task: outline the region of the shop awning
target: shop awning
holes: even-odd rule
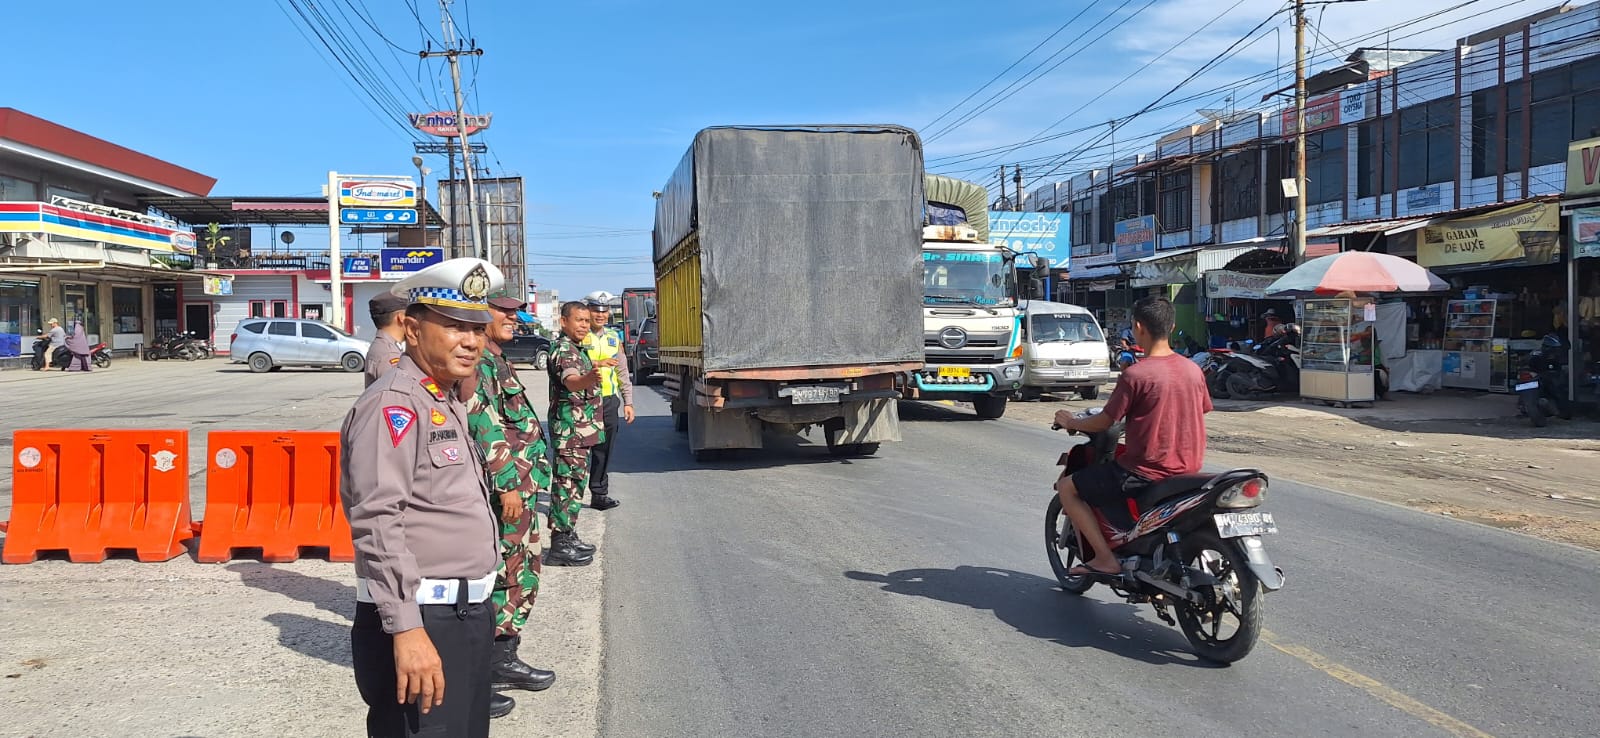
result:
[[[1348,235],[1380,233],[1384,235],[1393,235],[1408,232],[1426,226],[1430,221],[1434,220],[1434,216],[1378,220],[1355,221],[1308,230],[1306,234],[1307,238],[1338,237]]]
[[[1140,259],[1135,264],[1131,284],[1136,287],[1145,287],[1169,284],[1185,284],[1198,282],[1203,274],[1210,271],[1223,269],[1240,256],[1256,251],[1271,251],[1263,245],[1276,239],[1261,239],[1260,241],[1220,247],[1193,247],[1176,249]]]
[[[1068,280],[1090,280],[1121,276],[1123,268],[1114,264],[1101,266],[1081,268],[1070,268],[1067,276]]]
[[[328,226],[327,198],[320,197],[181,197],[151,196],[140,199],[141,205],[155,208],[172,218],[191,225],[215,223],[227,225]],[[425,203],[425,219],[431,225],[441,224],[444,219],[431,203]],[[362,227],[373,232],[417,227],[413,224],[385,226],[365,223]]]

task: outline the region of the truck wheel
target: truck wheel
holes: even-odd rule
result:
[[[693,452],[695,461],[699,463],[710,463],[720,461],[724,456],[723,449],[701,449]]]
[[[1097,399],[1100,390],[1099,386],[1091,386],[1087,387],[1079,388],[1079,394],[1082,400],[1091,401]]]
[[[997,419],[1003,416],[1009,399],[1003,396],[991,396],[975,397],[973,403],[977,416],[984,419]]]

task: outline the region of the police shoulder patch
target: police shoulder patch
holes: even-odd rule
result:
[[[417,416],[411,409],[399,406],[388,406],[383,408],[383,415],[394,447],[398,447],[399,444],[415,423]]]
[[[390,365],[396,365],[400,362],[400,357],[394,357],[389,360]]]

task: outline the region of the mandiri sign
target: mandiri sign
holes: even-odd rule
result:
[[[380,250],[380,276],[385,279],[394,278],[401,278],[443,261],[443,250],[428,248],[407,249],[403,248],[385,248]]]

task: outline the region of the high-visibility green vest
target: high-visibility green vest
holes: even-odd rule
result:
[[[616,356],[622,349],[622,343],[615,329],[607,328],[603,334],[592,333],[584,340],[583,347],[591,360],[597,362]],[[616,367],[602,367],[600,371],[601,384],[600,388],[603,396],[615,396],[619,390],[619,375]]]

